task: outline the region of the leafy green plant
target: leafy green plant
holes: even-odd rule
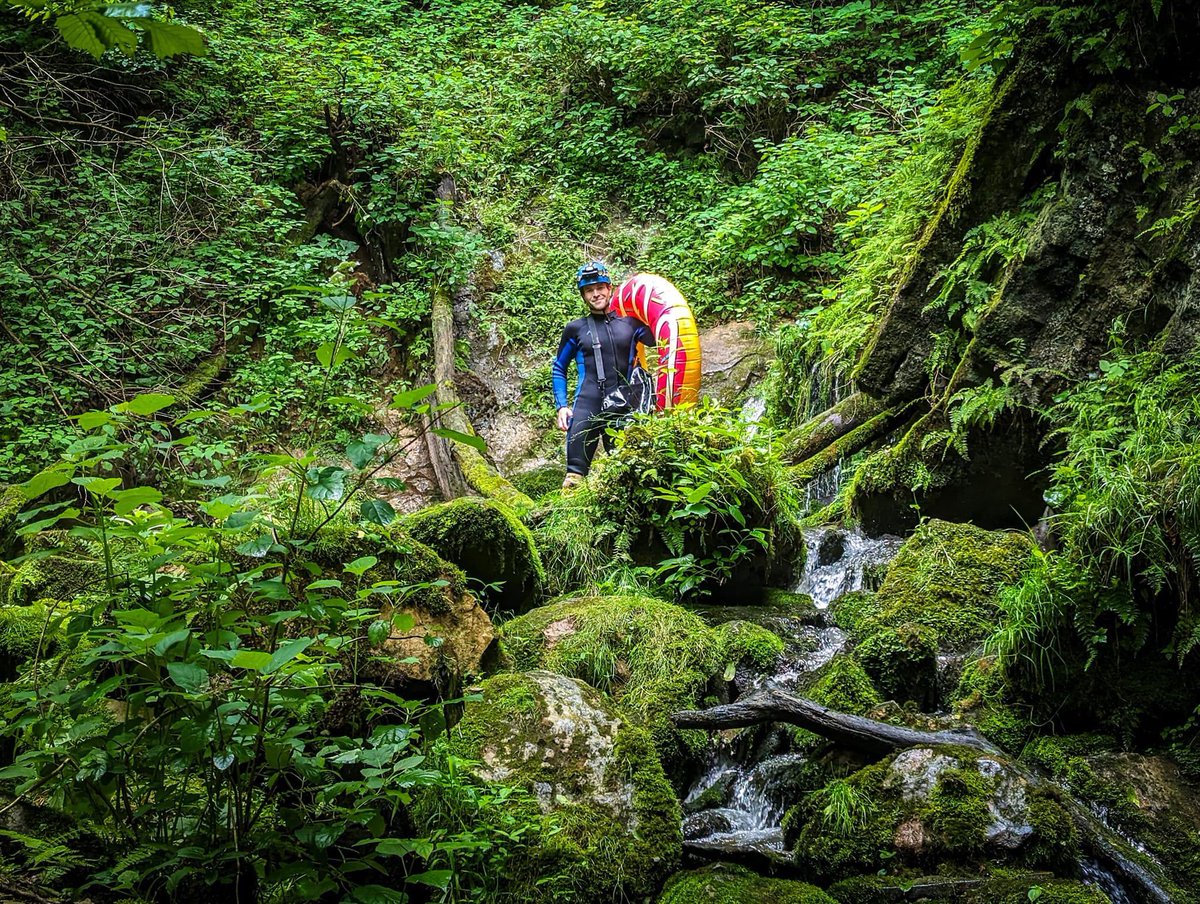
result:
[[[116,48],[131,57],[136,51],[140,32],[154,55],[160,59],[181,55],[203,55],[205,51],[204,38],[196,28],[175,21],[158,19],[151,15],[153,7],[147,3],[106,4],[85,0],[53,0],[49,2],[34,0],[5,0],[7,6],[36,21],[47,22],[53,18],[54,27],[70,47],[85,52],[98,59],[108,50]]]

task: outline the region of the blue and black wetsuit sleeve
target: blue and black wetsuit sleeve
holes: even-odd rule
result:
[[[556,410],[568,406],[568,387],[567,368],[576,356],[579,349],[578,339],[573,333],[569,323],[562,335],[557,353],[552,364],[552,384]],[[578,374],[581,383],[583,374],[581,370]]]

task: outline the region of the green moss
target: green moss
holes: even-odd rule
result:
[[[182,384],[172,389],[172,394],[175,398],[175,404],[181,408],[193,405],[210,389],[217,380],[226,363],[226,357],[224,353],[218,353],[205,360],[195,367]]]
[[[882,703],[883,699],[860,663],[853,655],[839,654],[818,672],[816,679],[806,690],[805,695],[811,700],[829,708],[856,715],[865,715],[868,711]]]
[[[397,581],[402,586],[410,589],[403,595],[403,605],[436,615],[451,611],[452,601],[467,593],[466,577],[460,569],[444,560],[431,548],[415,539],[399,526],[367,532],[352,526],[331,526],[318,535],[310,553],[312,560],[330,571],[330,576],[349,581],[351,577],[343,572],[345,564],[366,556],[373,556],[379,561],[358,579],[358,584],[366,586],[379,581]]]
[[[845,631],[852,633],[857,632],[863,621],[877,611],[877,605],[874,592],[869,591],[856,591],[840,597],[829,606],[829,613],[833,624]]]
[[[718,632],[727,659],[747,666],[757,671],[766,672],[774,668],[784,651],[785,643],[780,637],[766,628],[744,621],[733,621],[721,625]]]
[[[0,605],[3,605],[7,599],[8,590],[16,570],[13,566],[4,561],[0,560]]]
[[[425,509],[405,519],[404,525],[414,539],[429,546],[442,558],[459,566],[469,575],[488,585],[502,584],[498,590],[486,594],[486,598],[494,600],[494,610],[507,613],[526,611],[539,601],[545,584],[545,574],[530,530],[503,503],[475,498],[463,498]]]
[[[962,718],[1003,749],[1012,753],[1020,752],[1033,731],[1027,707],[1019,706],[1010,693],[1002,668],[994,658],[981,658],[966,663],[951,701],[953,708]]]
[[[883,627],[897,627],[907,623],[923,625],[936,630],[942,651],[961,652],[971,649],[992,631],[998,612],[996,599],[999,589],[1018,581],[1033,541],[1024,533],[986,531],[972,525],[930,520],[921,525],[905,543],[890,566],[885,580],[876,597],[877,612],[857,625],[856,634],[862,638]]]
[[[614,697],[628,716],[642,722],[660,723],[670,711],[696,703],[709,679],[720,673],[726,662],[721,637],[694,614],[678,606],[653,598],[630,596],[572,598],[543,606],[504,624],[501,631],[502,644],[518,669],[540,668],[581,679]]]
[[[38,654],[40,645],[42,656],[52,652],[57,639],[51,623],[53,609],[57,608],[61,616],[62,605],[53,600],[40,600],[30,605],[0,604],[0,681],[10,681],[14,679],[20,666]]]
[[[455,450],[457,460],[468,483],[483,496],[504,504],[520,516],[528,514],[534,507],[533,501],[501,475],[496,470],[478,450],[466,445],[458,444]]]
[[[801,882],[764,877],[745,869],[727,864],[718,864],[710,867],[680,873],[672,877],[658,900],[658,904],[833,904],[833,899],[823,891],[811,885]]]
[[[542,805],[533,797],[513,801],[525,820],[542,826],[534,843],[521,849],[507,882],[516,900],[544,900],[538,881],[559,876],[552,900],[596,903],[652,895],[682,856],[679,803],[658,762],[648,733],[642,728],[613,721],[606,703],[593,689],[571,683],[582,692],[576,704],[588,708],[602,734],[586,734],[575,720],[567,733],[558,726],[565,716],[561,700],[550,700],[543,683],[566,680],[546,673],[500,675],[482,683],[482,702],[468,704],[463,720],[448,736],[451,753],[479,763],[489,778],[542,794]],[[600,796],[617,801],[617,811],[597,800]],[[599,796],[589,782],[601,782]]]
[[[938,637],[937,631],[923,624],[906,623],[893,627],[883,627],[873,632],[855,647],[855,651],[864,669],[884,696],[900,702],[914,701],[924,709],[936,704]]]
[[[1038,904],[1110,904],[1110,898],[1098,888],[1077,881],[1056,879],[1034,883],[1029,888],[1037,888],[1041,893],[1036,898]],[[1032,899],[1029,894],[1029,889],[1022,889],[998,898],[991,896],[985,898],[981,896],[969,904],[1028,904]]]
[[[12,605],[30,605],[43,597],[69,601],[86,592],[103,586],[105,582],[105,568],[103,562],[95,558],[82,556],[53,554],[43,557],[26,559],[17,569],[8,583],[7,602]]]
[[[763,593],[763,605],[788,611],[798,616],[815,615],[818,611],[810,595],[777,588],[766,588]]]
[[[952,900],[962,904],[1030,904],[1029,890],[1033,888],[1040,889],[1039,901],[1052,901],[1058,904],[1108,904],[1108,897],[1095,888],[1076,881],[1049,878],[1044,874],[999,875],[982,881],[976,872],[961,876],[947,875],[906,877],[870,875],[841,880],[830,887],[829,894],[840,904],[877,904],[881,901],[910,899],[920,889],[920,900]]]
[[[9,557],[17,553],[20,544],[15,532],[18,526],[17,521],[17,515],[26,502],[24,493],[17,486],[5,485],[0,488],[0,559]]]
[[[556,464],[548,464],[535,469],[514,475],[511,480],[514,487],[536,501],[540,501],[547,496],[560,488],[566,473],[564,466]]]
[[[993,784],[972,765],[950,769],[941,773],[930,795],[925,816],[922,820],[938,837],[939,845],[949,854],[964,858],[977,856],[982,852],[986,838],[985,830],[992,820],[987,806]]]

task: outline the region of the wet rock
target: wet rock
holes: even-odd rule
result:
[[[817,550],[816,563],[818,567],[829,566],[842,559],[846,550],[846,535],[843,531],[831,530],[822,534]]]
[[[688,815],[684,820],[682,828],[684,840],[694,840],[706,838],[716,835],[729,833],[732,829],[732,824],[728,816],[717,810],[705,810]]]
[[[537,900],[544,891],[536,883],[548,875],[569,874],[571,887],[556,893],[552,900],[583,901],[638,898],[651,894],[679,862],[681,839],[679,805],[644,730],[628,724],[597,691],[577,679],[538,670],[517,674],[502,674],[481,684],[482,701],[468,704],[463,719],[447,738],[454,753],[479,763],[479,777],[525,788],[532,796],[509,804],[531,810],[531,818],[552,814],[558,831],[531,843],[522,853],[516,874],[508,878],[509,890]]]
[[[834,900],[818,888],[802,882],[762,876],[743,868],[726,863],[719,863],[707,868],[681,873],[670,880],[657,904],[694,904],[736,902],[740,904],[834,904]]]
[[[729,803],[738,774],[732,770],[722,775],[706,789],[695,797],[683,803],[683,812],[689,815],[696,814],[701,811],[724,806]]]

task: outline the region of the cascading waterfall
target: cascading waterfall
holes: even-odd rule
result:
[[[886,565],[896,554],[903,542],[901,538],[887,535],[877,538],[868,538],[857,527],[849,531],[828,527],[822,527],[805,531],[805,539],[808,553],[804,570],[794,589],[798,592],[810,595],[817,607],[823,609],[842,595],[864,589],[876,589],[876,581]]]

